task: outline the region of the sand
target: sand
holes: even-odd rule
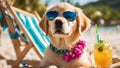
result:
[[[6,30],[4,33],[3,31],[1,36],[0,43],[0,68],[11,68],[11,65],[15,62],[13,61],[17,58],[16,57],[13,45],[7,32]],[[114,64],[111,66],[115,67],[118,66],[116,67],[120,68],[120,63],[119,59],[120,61],[120,30],[114,30],[116,31],[110,30],[106,31],[100,31],[99,33],[102,39],[106,40],[107,43],[110,43],[113,49],[113,58],[117,58],[116,61],[117,63],[119,60],[119,63]],[[87,50],[91,52],[93,51],[93,47],[95,40],[95,31],[93,27],[91,28],[86,32],[83,34],[82,39],[86,40],[87,44]],[[27,55],[26,55],[24,59],[26,60],[26,62],[32,61],[30,62],[32,62],[31,64],[33,63],[35,65],[39,64],[39,60],[40,60],[38,56],[36,54],[32,48]],[[21,46],[21,51],[24,47],[25,46]],[[27,61],[28,59],[29,61]]]

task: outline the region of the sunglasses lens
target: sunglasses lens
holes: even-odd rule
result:
[[[74,21],[76,18],[77,14],[74,12],[73,12],[67,11],[69,12],[64,12],[63,15],[66,19],[70,21]]]
[[[54,11],[50,11],[48,12],[47,12],[46,16],[48,20],[52,20],[56,18],[58,16],[58,12]]]

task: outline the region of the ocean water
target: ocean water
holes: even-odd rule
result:
[[[100,29],[98,30],[102,32],[103,30],[103,32],[107,30],[108,31],[118,31],[119,28],[120,30],[120,25],[115,25],[111,26],[105,26],[97,27]]]
[[[116,33],[119,36],[119,33],[120,33],[120,25],[113,25],[113,26],[98,26],[98,33],[99,33],[99,35],[103,35],[103,34],[111,34],[111,35]],[[85,36],[85,35],[93,35],[93,36],[96,35],[96,30],[94,26],[92,26],[83,34]],[[118,33],[118,34],[117,33]]]

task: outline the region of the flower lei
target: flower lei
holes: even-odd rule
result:
[[[70,50],[57,50],[57,48],[53,47],[51,43],[50,46],[50,48],[55,52],[61,54],[63,54],[63,59],[67,61],[68,62],[73,61],[71,60],[80,58],[83,52],[83,48],[84,49],[86,45],[84,40],[79,40],[77,44]]]
[[[79,40],[79,43],[78,41],[77,46],[76,44],[73,48],[73,50],[67,50],[66,54],[63,55],[64,60],[66,60],[68,62],[72,61],[74,59],[79,59],[77,58],[81,57],[81,56],[83,52],[84,47],[85,49],[85,45],[86,45],[84,40]]]

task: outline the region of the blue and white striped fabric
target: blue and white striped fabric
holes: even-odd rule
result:
[[[36,17],[32,17],[21,14],[23,13],[16,12],[18,16],[25,28],[27,32],[27,34],[28,32],[33,43],[36,47],[41,53],[43,55],[47,46],[50,44],[50,40],[49,37],[45,36],[45,35],[39,27],[38,23],[38,19],[37,21]]]
[[[8,29],[8,25],[6,20],[4,16],[6,16],[11,19],[14,26],[12,27],[15,27],[15,33],[10,32],[9,34],[12,39],[16,39],[20,36],[22,36],[23,39],[27,44],[28,40],[25,35],[20,33],[20,29],[18,25],[17,25],[15,20],[14,17],[6,12],[7,13],[1,13],[0,16],[0,24],[4,24],[2,26],[2,31],[6,31]]]
[[[3,25],[2,27],[2,31],[6,31],[8,29],[8,25]],[[3,14],[0,14],[0,19],[1,21],[2,20],[3,16]],[[0,20],[0,25],[1,23],[5,23],[2,21],[1,22]]]

